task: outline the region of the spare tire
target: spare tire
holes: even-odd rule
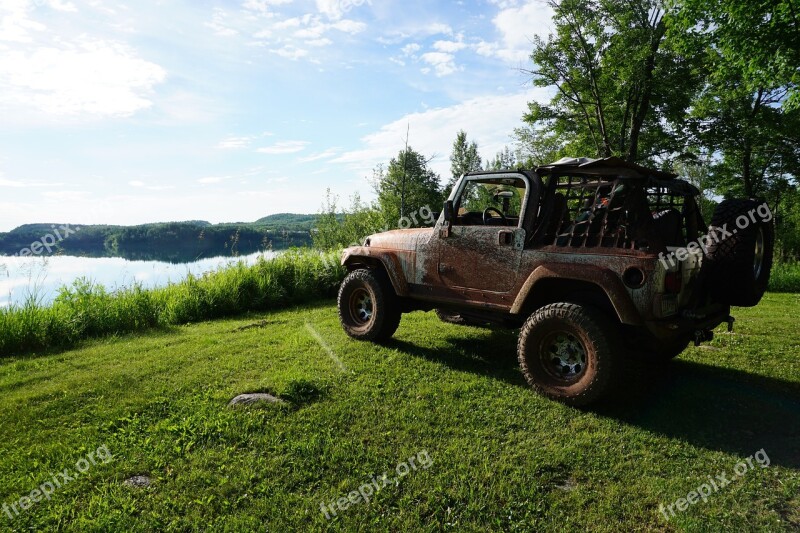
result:
[[[754,200],[733,199],[721,202],[715,210],[709,229],[706,259],[708,272],[706,279],[709,286],[711,296],[718,302],[728,305],[744,307],[751,307],[758,304],[767,288],[772,266],[774,243],[774,227],[771,213],[767,221],[760,215],[765,205]]]

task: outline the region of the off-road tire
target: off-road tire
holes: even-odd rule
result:
[[[521,369],[526,380],[533,389],[544,396],[572,406],[585,406],[602,399],[610,393],[615,383],[622,354],[617,339],[617,325],[593,308],[573,303],[555,303],[540,308],[527,319],[520,332],[518,343],[518,356]],[[582,370],[570,378],[557,375],[563,367],[556,363],[561,358],[545,356],[545,354],[557,354],[554,349],[559,342],[559,336],[567,339],[570,346],[575,346],[575,342],[580,343],[585,361]],[[573,353],[570,349],[557,348],[558,354]]]
[[[366,269],[359,269],[350,273],[341,284],[338,296],[338,306],[340,321],[346,333],[354,339],[375,342],[383,342],[391,338],[399,326],[401,315],[398,299],[389,281],[382,272]]]
[[[756,214],[757,222],[753,222],[748,213],[762,204],[753,200],[732,199],[723,201],[716,207],[709,229],[709,243],[706,254],[707,272],[703,277],[709,285],[709,292],[715,301],[728,305],[744,307],[752,307],[759,303],[768,286],[772,265],[774,245],[774,226],[772,222],[762,222]],[[750,221],[746,228],[738,228],[736,221],[742,215]],[[734,233],[726,238],[715,239],[714,234],[722,238],[722,229],[727,224],[727,232]]]

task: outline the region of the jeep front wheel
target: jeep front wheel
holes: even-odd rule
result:
[[[365,269],[360,269],[352,272],[346,277],[341,286],[338,297],[338,305],[340,321],[346,333],[351,337],[356,339],[377,342],[385,341],[392,337],[399,325],[401,316],[397,299],[391,284],[376,272]]]
[[[616,326],[594,309],[579,304],[567,303],[554,303],[539,309],[528,318],[520,332],[518,344],[518,356],[522,372],[529,385],[540,394],[573,406],[583,406],[594,402],[609,394],[616,370],[617,346],[615,339]]]

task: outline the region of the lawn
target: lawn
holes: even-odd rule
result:
[[[638,371],[629,391],[614,403],[590,410],[580,411],[537,397],[526,387],[516,364],[514,333],[441,324],[432,312],[406,315],[393,342],[383,347],[351,341],[341,330],[334,305],[327,301],[308,306],[86,342],[73,351],[0,360],[0,506],[0,530],[142,531],[153,530],[351,530],[556,531],[683,530],[692,531],[795,530],[800,527],[800,343],[800,295],[770,294],[758,308],[738,311],[735,334],[719,332],[713,344],[690,350],[665,368]],[[227,402],[244,392],[270,392],[286,403],[230,409]],[[714,480],[720,481],[705,501],[689,494]],[[135,475],[149,476],[153,484],[143,489],[123,483]],[[47,487],[47,498],[21,506],[40,487]],[[371,485],[369,502],[350,494]],[[397,480],[388,485],[374,479],[385,472]],[[74,480],[59,475],[66,469]]]

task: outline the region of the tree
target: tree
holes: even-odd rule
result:
[[[312,233],[313,242],[315,247],[322,250],[336,249],[361,243],[364,238],[380,230],[383,222],[379,212],[375,207],[364,203],[358,194],[352,195],[350,206],[340,212],[337,205],[338,199],[328,188],[322,209],[316,220],[316,226]]]
[[[481,170],[482,161],[478,151],[478,146],[476,142],[468,142],[466,132],[462,130],[458,132],[456,139],[453,144],[453,150],[450,157],[451,165],[451,177],[446,186],[444,193],[448,197],[457,180],[465,173]]]
[[[661,0],[634,2],[627,0],[552,0],[554,33],[546,40],[535,37],[532,59],[536,67],[531,72],[535,86],[556,88],[556,94],[548,105],[532,102],[524,119],[535,136],[526,140],[532,152],[552,152],[553,148],[572,155],[618,156],[632,162],[650,162],[667,160],[682,152],[682,121],[698,83],[691,54],[680,55],[666,39],[666,8]],[[538,146],[535,131],[552,132],[544,148]]]
[[[516,150],[519,157],[519,163],[525,168],[533,169],[556,161],[566,155],[563,150],[563,142],[557,134],[552,131],[548,131],[543,128],[527,124],[514,130]]]
[[[800,70],[800,12],[795,12],[791,1],[753,2],[742,0],[684,0],[672,16],[675,40],[681,47],[686,40],[703,43],[706,76],[703,87],[693,106],[690,125],[693,141],[715,156],[711,176],[718,194],[733,196],[766,196],[779,200],[789,182],[796,179],[800,164],[800,107],[791,104],[797,93]],[[780,201],[774,203],[778,210]]]
[[[496,154],[493,160],[487,160],[485,170],[498,170],[515,169],[517,166],[517,159],[514,153],[510,150],[508,146],[505,146],[504,149]]]
[[[390,227],[397,227],[402,217],[417,212],[424,206],[438,212],[444,199],[438,175],[428,168],[429,161],[421,154],[409,148],[400,151],[397,157],[392,159],[386,169],[381,165],[374,170],[373,179],[373,184],[378,196],[377,203],[385,223]]]
[[[676,35],[705,35],[720,56],[725,58],[726,67],[735,70],[755,87],[786,87],[787,93],[782,103],[783,107],[797,108],[800,104],[800,10],[795,0],[772,0],[768,2],[748,0],[682,0],[677,5],[674,18]]]

